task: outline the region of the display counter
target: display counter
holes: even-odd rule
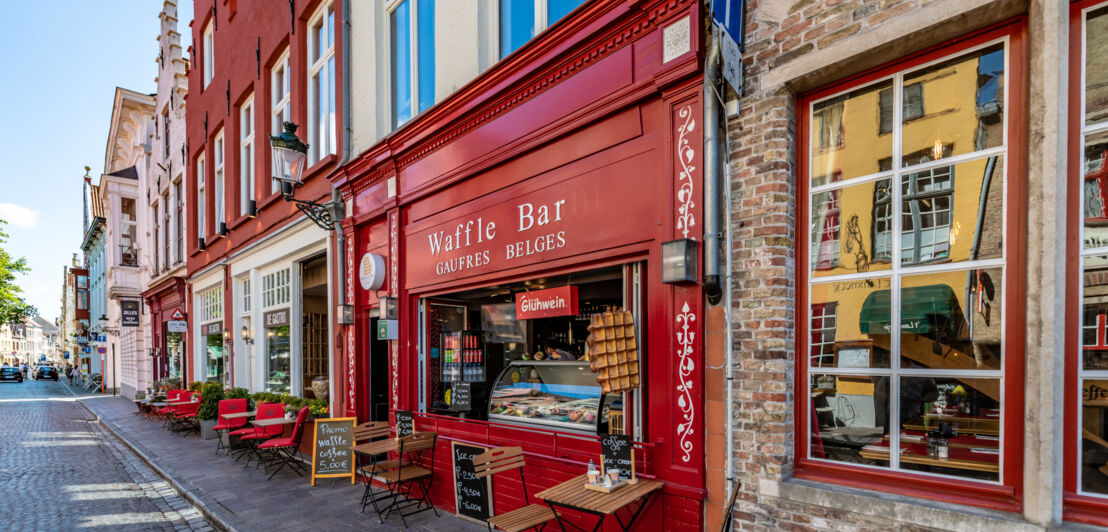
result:
[[[588,362],[568,361],[513,361],[502,371],[495,384],[490,397],[488,420],[521,425],[530,425],[539,428],[564,430],[592,434],[607,432],[608,408],[619,408],[615,403],[622,397],[616,394],[603,394],[594,374],[590,371]]]

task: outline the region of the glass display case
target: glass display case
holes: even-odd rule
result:
[[[619,394],[604,395],[587,362],[568,361],[529,361],[517,360],[509,363],[497,379],[489,399],[489,420],[551,429],[595,434],[607,432],[609,408],[621,409]]]

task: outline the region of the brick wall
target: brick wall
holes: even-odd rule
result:
[[[797,147],[798,121],[797,92],[809,90],[949,39],[951,31],[972,31],[1013,15],[1008,2],[991,2],[1004,8],[989,9],[989,1],[968,1],[959,9],[946,9],[947,23],[935,15],[936,7],[954,6],[952,2],[917,0],[748,0],[744,92],[738,111],[728,120],[734,278],[734,348],[733,456],[735,477],[742,485],[733,516],[736,530],[910,530],[975,527],[982,512],[961,519],[962,508],[948,504],[924,517],[904,517],[928,512],[926,506],[939,504],[892,496],[875,497],[862,491],[790,479],[794,468],[794,424],[796,323]],[[1028,524],[1015,515],[989,515],[983,519],[1012,519],[1017,529]],[[798,65],[821,53],[829,60],[803,69]],[[898,32],[896,26],[923,26],[914,33]],[[796,72],[796,80],[782,79],[782,71]],[[999,198],[989,197],[989,208],[998,207]],[[987,16],[967,16],[972,7]]]

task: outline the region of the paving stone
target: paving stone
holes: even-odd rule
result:
[[[56,530],[129,531],[174,530],[176,525],[183,525],[182,530],[197,530],[210,525],[206,521],[194,526],[167,511],[170,507],[165,495],[181,500],[175,491],[162,495],[151,489],[150,481],[159,478],[143,461],[100,425],[62,382],[28,380],[21,383],[0,383],[0,493],[0,500],[13,511],[5,512],[2,527],[6,530]]]

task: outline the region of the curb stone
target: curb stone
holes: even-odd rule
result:
[[[153,461],[139,445],[122,436],[117,428],[110,422],[104,419],[84,402],[83,398],[75,393],[67,384],[66,388],[79,403],[95,417],[95,422],[99,424],[130,450],[159,476],[165,481],[204,516],[213,528],[222,532],[239,532],[237,528],[227,521],[223,516],[211,511],[209,507],[219,504],[205,500],[206,496],[196,494],[194,491],[203,491],[196,488],[187,488],[179,481]]]

